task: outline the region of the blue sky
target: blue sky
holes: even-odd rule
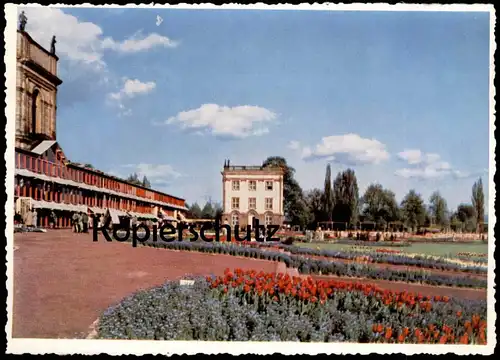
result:
[[[194,201],[203,202],[209,197],[220,202],[222,191],[220,170],[226,157],[234,164],[260,164],[267,156],[283,155],[296,170],[296,177],[304,190],[323,186],[326,163],[331,162],[333,174],[350,166],[356,171],[361,193],[371,182],[378,182],[394,191],[399,202],[407,191],[414,188],[427,200],[433,191],[439,190],[453,209],[461,202],[470,202],[472,184],[481,175],[486,187],[488,182],[489,98],[489,13],[281,11],[230,10],[31,8],[26,11],[28,18],[27,32],[48,48],[53,34],[58,38],[59,74],[63,81],[58,93],[57,137],[67,156],[74,161],[91,163],[101,170],[124,176],[134,171],[147,175],[157,189]],[[157,16],[163,18],[161,24],[156,24]]]

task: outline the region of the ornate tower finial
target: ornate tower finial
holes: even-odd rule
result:
[[[19,30],[21,31],[25,31],[25,29],[27,22],[28,19],[24,11],[22,11],[19,16]]]

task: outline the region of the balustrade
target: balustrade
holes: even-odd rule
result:
[[[111,189],[116,191],[130,194],[147,199],[165,202],[174,205],[181,206],[185,205],[183,201],[150,191],[128,185],[115,180],[105,178],[76,169],[69,168],[62,164],[55,163],[44,159],[20,153],[15,153],[15,165],[16,169],[25,169],[29,171],[51,177],[55,177],[76,182],[103,188]],[[135,201],[130,205],[135,208]]]

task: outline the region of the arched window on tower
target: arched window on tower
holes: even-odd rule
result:
[[[32,124],[31,128],[32,132],[32,134],[36,134],[37,132],[37,111],[38,113],[37,104],[39,95],[39,91],[38,89],[34,89],[32,94],[31,105],[31,115],[32,119],[31,120]]]

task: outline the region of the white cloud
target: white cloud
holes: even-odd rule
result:
[[[261,107],[248,105],[232,107],[222,106],[215,104],[205,104],[197,109],[181,112],[175,116],[168,119],[164,124],[170,125],[177,124],[183,129],[189,129],[198,132],[203,131],[219,137],[238,138],[245,138],[249,136],[259,136],[268,133],[269,129],[266,125],[275,121],[277,116],[276,114],[269,110]]]
[[[90,22],[81,22],[74,16],[65,13],[60,9],[49,7],[28,7],[23,9],[28,19],[26,30],[38,43],[47,49],[50,49],[52,36],[56,35],[56,54],[63,54],[67,59],[88,64],[93,64],[99,67],[103,66],[102,54],[99,43],[103,32],[99,26]]]
[[[177,43],[164,36],[155,33],[144,36],[139,33],[128,39],[117,41],[109,37],[104,38],[103,31],[99,25],[91,22],[84,22],[60,9],[51,7],[22,7],[28,19],[26,30],[38,43],[49,50],[52,36],[56,35],[56,54],[63,55],[65,59],[83,64],[91,65],[95,69],[103,69],[106,65],[103,58],[105,50],[112,50],[125,53],[144,51],[156,47],[174,47]]]
[[[175,170],[171,165],[165,164],[154,164],[141,163],[137,164],[130,164],[122,165],[120,170],[116,170],[109,172],[123,178],[128,177],[132,173],[137,173],[140,179],[144,176],[146,176],[152,184],[158,184],[156,185],[166,184],[170,183],[175,180],[182,176],[182,174]],[[128,173],[122,170],[125,168],[129,169]]]
[[[123,86],[119,91],[114,93],[110,93],[110,98],[114,100],[121,100],[124,98],[132,98],[138,95],[145,94],[150,92],[155,89],[156,83],[152,81],[148,82],[142,82],[137,79],[125,79]]]
[[[467,178],[483,174],[483,172],[465,172],[453,168],[450,163],[442,160],[439,154],[431,153],[423,153],[422,151],[415,149],[410,150],[405,150],[399,153],[398,154],[398,158],[406,162],[410,167],[399,169],[395,172],[396,175],[404,178],[412,178],[424,180],[429,179],[436,179],[451,176],[458,178]]]
[[[313,147],[304,147],[301,152],[302,158],[306,160],[319,159],[325,159],[331,162],[348,165],[372,164],[376,164],[389,159],[389,154],[386,150],[386,146],[378,140],[363,138],[356,134],[350,134],[330,136],[322,138],[320,142]]]
[[[107,38],[103,40],[102,45],[103,49],[111,49],[119,52],[126,53],[130,53],[143,51],[148,50],[155,47],[176,47],[178,44],[178,42],[172,40],[167,37],[154,33],[150,34],[145,37],[141,38],[140,32],[132,37],[123,41],[119,42],[116,41],[111,38]]]
[[[155,82],[152,81],[148,82],[142,82],[137,79],[126,79],[125,77],[122,88],[118,92],[114,92],[109,94],[109,99],[117,103],[121,111],[120,115],[124,116],[131,115],[131,109],[126,108],[124,104],[124,100],[133,98],[139,95],[143,95],[148,93],[154,90],[156,86]]]
[[[457,170],[453,170],[452,172],[452,176],[458,179],[472,178],[476,177],[480,177],[488,174],[488,169],[482,169],[484,170],[470,172]]]
[[[298,141],[290,141],[288,145],[288,148],[292,150],[299,150],[301,146],[300,142]]]
[[[405,150],[402,152],[398,153],[398,157],[402,160],[406,161],[409,165],[416,165],[425,163],[429,164],[437,162],[440,158],[440,155],[433,153],[424,154],[420,150],[416,149],[409,150]]]

